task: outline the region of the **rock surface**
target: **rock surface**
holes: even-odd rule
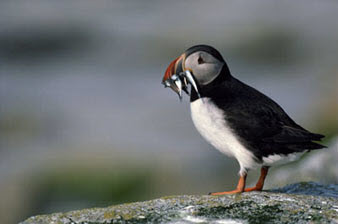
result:
[[[338,185],[322,185],[312,182],[289,185],[283,188],[261,192],[253,192],[234,195],[218,196],[170,196],[144,202],[138,202],[113,206],[105,208],[95,208],[69,212],[35,216],[26,220],[21,224],[54,224],[65,223],[69,224],[74,223],[179,223],[229,223],[227,224],[247,223],[338,223]]]

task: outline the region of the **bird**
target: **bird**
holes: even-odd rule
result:
[[[273,100],[259,91],[235,78],[231,73],[227,64],[218,50],[211,46],[201,44],[189,48],[181,55],[171,62],[165,72],[162,83],[176,92],[182,100],[182,89],[190,96],[190,107],[192,120],[200,135],[215,148],[227,156],[234,157],[238,162],[240,167],[238,184],[236,190],[210,193],[212,195],[221,195],[255,191],[262,191],[266,177],[271,166],[283,164],[296,160],[303,154],[312,150],[321,149],[327,147],[318,143],[325,135],[312,133],[299,125]],[[250,188],[246,188],[246,180],[249,170],[260,169],[260,176],[255,186]]]

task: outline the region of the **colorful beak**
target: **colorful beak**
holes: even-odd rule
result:
[[[188,85],[189,84],[191,84],[192,88],[194,88],[200,98],[200,95],[196,83],[194,79],[194,78],[189,69],[185,70],[184,64],[185,60],[185,54],[183,54],[170,63],[167,69],[163,78],[162,83],[165,87],[170,87],[173,91],[177,93],[181,101],[182,97],[182,90],[186,92],[189,96]]]
[[[162,85],[163,83],[165,87],[169,87],[175,92],[178,94],[180,99],[182,99],[182,90],[183,90],[188,93],[186,83],[182,83],[182,81],[183,81],[179,75],[183,70],[182,65],[183,67],[183,64],[184,54],[183,54],[170,63],[168,67],[162,80]]]
[[[178,62],[179,62],[183,59],[182,55],[180,56],[170,63],[167,69],[166,70],[165,74],[162,81],[163,83],[170,78],[174,74],[176,74],[176,71]]]

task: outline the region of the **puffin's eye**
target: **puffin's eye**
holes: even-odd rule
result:
[[[198,64],[203,64],[204,62],[204,61],[200,55],[198,59]]]

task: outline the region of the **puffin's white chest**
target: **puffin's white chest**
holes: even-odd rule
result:
[[[240,173],[244,172],[246,168],[247,169],[253,168],[257,163],[255,162],[254,155],[240,143],[237,137],[227,124],[225,119],[224,112],[219,108],[208,98],[204,98],[202,99],[198,99],[191,103],[191,113],[193,122],[197,129],[204,138],[212,145],[217,149],[226,155],[235,157],[238,161],[241,168]]]

